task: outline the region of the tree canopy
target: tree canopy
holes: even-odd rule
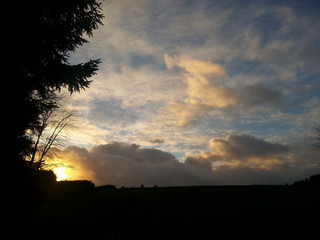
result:
[[[96,74],[101,59],[90,60],[84,63],[70,64],[69,59],[70,53],[76,51],[79,47],[88,42],[88,37],[92,36],[93,32],[102,22],[103,16],[100,2],[96,0],[46,0],[38,1],[32,0],[19,2],[11,8],[15,18],[11,25],[12,30],[9,35],[10,59],[13,70],[10,75],[10,80],[6,86],[9,92],[9,100],[5,106],[5,155],[10,158],[6,161],[11,167],[16,166],[23,162],[23,157],[30,152],[31,140],[25,132],[34,130],[39,124],[39,117],[42,111],[55,107],[55,94],[63,88],[67,89],[70,94],[88,88],[91,82],[90,78]]]

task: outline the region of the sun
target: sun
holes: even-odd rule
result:
[[[55,174],[57,177],[57,181],[61,181],[66,180],[70,178],[68,175],[66,167],[56,167],[58,168],[54,168],[54,170],[53,170]]]

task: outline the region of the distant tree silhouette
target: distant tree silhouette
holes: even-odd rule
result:
[[[94,190],[95,186],[91,181],[85,180],[76,180],[72,181],[61,181],[56,183],[55,189],[54,193],[57,195],[63,195],[80,194],[89,192],[93,190]]]
[[[315,185],[320,186],[320,174],[317,174],[313,175],[308,178],[303,179],[303,180],[296,181],[292,184],[298,186]]]
[[[96,189],[101,190],[112,190],[116,189],[116,186],[111,184],[109,184],[105,185],[97,186]]]
[[[39,127],[41,113],[56,107],[55,99],[57,92],[64,88],[71,94],[87,88],[90,84],[90,78],[97,72],[100,59],[71,65],[69,58],[70,52],[75,52],[77,48],[88,42],[84,35],[91,37],[93,32],[102,22],[101,4],[95,0],[32,0],[30,1],[13,1],[8,8],[8,14],[13,17],[7,27],[11,29],[8,35],[8,51],[11,57],[6,61],[11,63],[10,70],[10,79],[6,81],[5,90],[8,90],[7,102],[3,102],[5,110],[3,121],[4,127],[4,154],[6,158],[4,162],[8,168],[15,169],[20,166],[24,166],[24,157],[32,154],[32,140],[28,135],[28,131],[32,131]]]
[[[320,174],[315,174],[317,175],[313,175],[309,178],[310,184],[315,185],[320,185]]]

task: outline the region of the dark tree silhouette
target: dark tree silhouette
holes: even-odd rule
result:
[[[69,54],[88,41],[85,37],[91,37],[93,32],[102,22],[101,4],[95,0],[33,0],[29,1],[13,1],[7,9],[13,23],[9,23],[7,27],[11,29],[8,39],[8,52],[10,52],[10,80],[6,81],[6,88],[9,94],[5,103],[5,116],[3,120],[5,128],[4,135],[5,142],[4,151],[6,167],[15,169],[20,166],[24,166],[24,156],[30,154],[32,141],[28,136],[27,131],[31,131],[39,126],[39,117],[42,111],[56,107],[54,99],[57,92],[64,88],[71,94],[87,88],[90,84],[90,79],[98,69],[99,59],[77,64],[69,64]]]

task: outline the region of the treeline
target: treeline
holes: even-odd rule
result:
[[[54,190],[54,195],[58,195],[58,196],[62,195],[66,195],[81,194],[91,192],[93,189],[94,191],[95,186],[93,182],[86,180],[76,180],[72,181],[62,181],[56,182]]]
[[[56,176],[53,171],[49,170],[39,170],[31,169],[27,168],[20,172],[19,177],[11,181],[14,181],[7,186],[11,188],[9,192],[13,198],[24,206],[29,206],[40,205],[57,197],[78,194],[83,194],[88,193],[95,189],[94,183],[88,180],[61,181],[56,181]]]
[[[296,186],[307,186],[305,185],[312,186],[320,186],[320,174],[315,174],[317,175],[313,175],[308,178],[307,178],[300,180],[294,182],[293,185]]]

